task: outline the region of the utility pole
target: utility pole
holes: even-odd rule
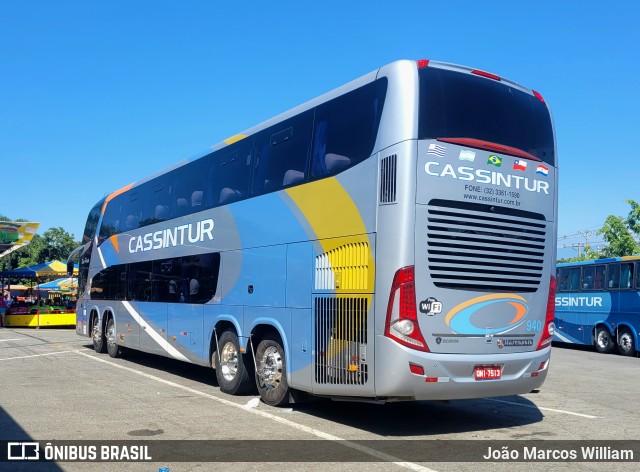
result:
[[[581,249],[582,243],[579,242],[574,244],[568,244],[570,245],[565,244],[564,243],[563,248],[568,248],[577,249],[578,255],[579,258],[581,255]]]
[[[579,231],[578,233],[582,235],[585,239],[584,243],[579,242],[572,244],[566,244],[562,246],[565,248],[569,248],[576,249],[578,253],[578,257],[582,256],[581,255],[581,248],[589,245],[589,242],[590,236],[594,234],[593,232],[589,230],[584,230],[586,231]]]

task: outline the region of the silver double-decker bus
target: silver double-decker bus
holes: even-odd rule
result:
[[[540,93],[488,72],[440,62],[403,60],[390,64],[230,138],[196,158],[107,194],[89,213],[83,243],[69,258],[80,263],[77,333],[92,338],[95,349],[115,357],[130,348],[214,368],[221,390],[231,394],[257,389],[265,403],[280,406],[305,394],[334,398],[385,401],[471,398],[525,393],[540,387],[547,375],[554,325],[557,177],[555,134],[549,108]]]

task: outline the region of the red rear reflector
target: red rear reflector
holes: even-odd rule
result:
[[[534,90],[532,90],[532,92],[536,98],[540,100],[540,101],[544,103],[545,101],[541,94]]]
[[[502,79],[499,76],[483,71],[475,69],[471,71],[473,74],[488,78],[499,81]]]
[[[545,322],[540,340],[536,349],[539,350],[548,346],[551,345],[552,340],[555,329],[554,317],[555,309],[556,281],[556,277],[552,275],[550,279],[546,316]]]
[[[417,65],[418,69],[421,69],[427,67],[429,63],[429,60],[426,60],[422,59],[417,61]]]
[[[422,366],[410,363],[409,365],[411,373],[418,375],[424,375],[425,373],[424,369]]]
[[[438,377],[427,377],[426,379],[425,377],[425,382],[433,383],[438,382]]]

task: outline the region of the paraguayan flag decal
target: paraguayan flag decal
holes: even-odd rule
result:
[[[548,176],[549,168],[541,164],[538,164],[536,170],[536,174],[540,174],[544,176]]]

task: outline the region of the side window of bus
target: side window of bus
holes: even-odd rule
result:
[[[182,265],[184,296],[184,301],[188,303],[201,304],[210,301],[214,296],[216,292],[220,263],[220,253],[214,253],[212,254],[203,254],[183,257]]]
[[[114,296],[115,300],[127,300],[127,275],[128,265],[126,264],[114,266],[114,283],[116,284],[116,288]]]
[[[139,301],[151,301],[152,293],[152,261],[146,261],[129,265],[129,283],[128,294],[130,300]]]
[[[595,268],[595,272],[594,289],[597,290],[606,290],[606,265],[597,265]]]
[[[271,192],[302,183],[307,179],[307,167],[313,122],[314,110],[309,110],[264,130],[255,135],[253,158],[253,172],[251,184],[251,194],[257,195]]]
[[[94,276],[91,291],[91,297],[94,299],[115,300],[118,292],[118,281],[119,271],[117,270],[119,266],[112,266],[104,269]]]
[[[98,300],[105,298],[104,288],[105,282],[104,274],[101,272],[95,274],[92,279],[90,293],[91,299]]]
[[[580,271],[581,271],[580,267],[570,268],[569,283],[569,290],[572,291],[580,291],[581,287],[580,286]]]
[[[170,216],[170,208],[171,202],[170,187],[166,179],[163,178],[158,181],[154,180],[142,186],[140,192],[145,195],[145,203],[142,212],[141,222],[140,226],[144,226],[167,220]]]
[[[320,105],[316,109],[316,116],[314,130],[314,139],[312,151],[312,178],[317,179],[336,174],[362,161],[370,156],[374,148],[378,130],[387,88],[387,79],[383,78]]]
[[[558,270],[558,278],[559,282],[558,289],[559,292],[564,292],[569,291],[570,284],[569,277],[569,268],[563,268]]]
[[[595,270],[595,266],[587,266],[583,268],[583,275],[582,286],[583,290],[594,290]]]
[[[635,267],[635,289],[640,289],[640,262],[636,262]]]
[[[251,169],[251,153],[253,138],[246,138],[238,142],[222,149],[212,155],[209,164],[207,188],[206,205],[209,208],[223,205],[246,198],[248,192]]]
[[[104,202],[104,197],[92,208],[88,216],[84,231],[83,232],[83,237],[82,242],[83,244],[93,239],[94,238]]]
[[[168,259],[158,260],[153,262],[153,279],[152,300],[157,302],[178,303],[184,300],[182,282],[182,258]]]
[[[620,264],[609,264],[607,267],[607,289],[620,289]]]
[[[124,195],[119,195],[108,202],[102,221],[99,234],[99,242],[101,243],[112,235],[119,233],[124,228],[121,228],[121,212],[125,199]]]
[[[619,289],[628,289],[632,288],[633,272],[633,263],[622,263],[620,266],[620,280]]]
[[[143,194],[139,187],[130,191],[125,194],[125,200],[123,205],[123,209],[121,213],[121,226],[120,231],[131,231],[140,227],[141,215],[144,202],[143,201]]]
[[[204,191],[206,184],[208,158],[202,158],[187,164],[173,171],[169,174],[171,180],[171,217],[178,217],[204,210]]]

